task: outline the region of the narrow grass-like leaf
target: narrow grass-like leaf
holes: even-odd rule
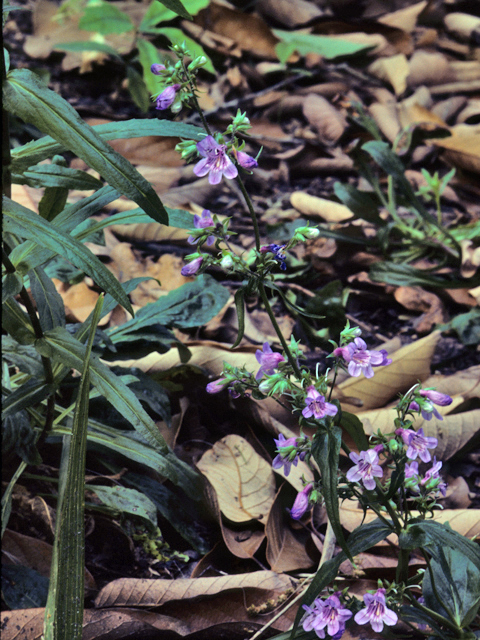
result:
[[[3,495],[1,501],[1,539],[7,527],[11,512],[12,496],[15,485],[28,465],[25,461],[22,461],[14,474]]]
[[[105,398],[132,424],[147,441],[161,453],[168,453],[168,447],[153,421],[143,408],[133,392],[105,365],[94,355],[92,355],[90,365],[90,375],[92,383]],[[49,353],[54,360],[81,372],[86,348],[65,329],[57,328],[46,332],[43,340],[38,340],[35,346],[42,355]]]
[[[26,184],[34,188],[59,187],[68,189],[85,190],[97,190],[103,186],[102,182],[93,176],[83,171],[67,167],[63,167],[54,164],[50,165],[36,165],[25,171],[22,175],[12,174],[12,182],[20,184]]]
[[[350,551],[345,540],[341,526],[338,502],[338,478],[339,458],[341,443],[342,432],[340,427],[332,426],[324,431],[317,431],[312,443],[312,455],[319,466],[322,480],[322,494],[324,498],[327,514],[338,543],[351,561],[353,561]]]
[[[245,329],[245,309],[244,292],[244,288],[240,287],[235,294],[234,299],[236,308],[238,323],[238,334],[234,344],[230,347],[233,349],[237,347],[240,343],[243,337]]]
[[[152,187],[123,156],[116,152],[90,127],[83,121],[75,110],[60,96],[46,87],[34,73],[24,68],[10,72],[4,86],[4,108],[29,123],[33,123],[43,132],[50,135],[96,170],[107,182],[138,204],[149,215],[155,220],[163,224],[168,223],[168,216],[160,200]]]
[[[18,294],[21,290],[23,286],[23,277],[19,274],[15,272],[13,273],[7,272],[2,279],[2,304],[9,298]]]
[[[129,300],[120,284],[110,271],[101,263],[99,259],[80,243],[31,211],[9,199],[4,197],[3,201],[4,223],[4,231],[12,233],[29,240],[35,241],[59,255],[61,255],[94,279],[97,284],[110,294],[126,309],[131,313],[134,313]]]
[[[113,47],[104,43],[99,43],[91,41],[77,41],[73,42],[57,43],[53,45],[53,49],[64,51],[82,52],[85,51],[96,51],[108,54],[119,61],[123,63],[123,59]]]
[[[2,327],[19,345],[29,345],[33,344],[36,338],[33,327],[27,314],[21,308],[16,299],[10,298],[2,306]]]
[[[32,294],[36,304],[41,326],[43,330],[47,330],[52,329],[58,326],[65,327],[65,308],[63,300],[52,281],[45,273],[43,269],[38,267],[29,272],[30,285]]]
[[[60,229],[65,233],[69,233],[86,219],[97,213],[105,206],[120,196],[119,192],[111,186],[106,186],[100,189],[90,196],[74,204],[66,206],[63,211],[54,217],[52,225]],[[9,257],[12,262],[17,268],[23,272],[40,265],[49,260],[56,255],[56,252],[45,248],[35,241],[26,241],[14,248]],[[147,217],[150,223],[151,218]]]
[[[394,528],[377,519],[371,523],[359,527],[353,531],[349,537],[348,546],[352,556],[354,556],[367,550],[386,538],[392,533]],[[324,564],[317,572],[304,595],[302,602],[304,604],[310,605],[322,590],[329,584],[334,581],[337,576],[339,567],[348,558],[344,550],[342,552]],[[303,608],[299,607],[290,636],[291,639],[295,638],[297,629],[304,612]]]
[[[106,123],[92,126],[92,130],[105,141],[120,139],[126,139],[147,136],[177,137],[201,141],[206,135],[205,131],[198,127],[181,122],[177,122],[166,120],[142,119],[132,119],[127,121]],[[65,151],[66,147],[50,136],[46,136],[38,140],[33,141],[12,150],[12,171],[20,173],[27,168],[59,153]]]
[[[66,467],[61,468],[59,508],[57,514],[56,529],[48,600],[45,612],[44,640],[82,640],[84,600],[84,558],[85,554],[84,529],[84,490],[89,403],[91,354],[97,325],[100,318],[103,296],[101,296],[96,305],[85,351],[77,401],[73,420],[72,433],[68,447],[68,462]]]
[[[159,0],[163,5],[172,11],[176,14],[186,19],[191,20],[193,19],[189,12],[185,8],[180,0]]]
[[[31,406],[34,406],[49,396],[54,390],[54,386],[50,384],[46,384],[44,380],[33,378],[22,385],[18,387],[7,396],[2,403],[2,419],[8,415],[12,415]]]

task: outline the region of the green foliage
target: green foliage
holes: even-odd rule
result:
[[[359,44],[327,36],[321,36],[310,34],[304,34],[296,31],[290,32],[276,29],[272,32],[282,41],[276,47],[276,52],[280,61],[283,63],[296,51],[301,55],[306,55],[310,53],[316,53],[327,59],[332,59],[364,53],[373,47],[367,45]]]

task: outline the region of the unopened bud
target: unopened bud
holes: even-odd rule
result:
[[[206,65],[207,63],[207,59],[206,57],[202,55],[203,56],[199,56],[193,60],[192,61],[188,66],[188,70],[193,71]]]
[[[222,269],[227,270],[232,268],[234,264],[233,259],[230,253],[226,253],[221,260],[220,265]]]
[[[162,70],[163,72],[166,68],[165,65],[158,63],[151,65],[151,72],[156,75],[162,75]]]

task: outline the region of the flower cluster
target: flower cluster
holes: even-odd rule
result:
[[[215,224],[210,211],[208,210],[203,210],[200,216],[196,214],[194,216],[194,225],[196,229],[201,229],[203,230],[214,226]],[[191,235],[188,239],[189,244],[194,244],[198,243],[203,234],[200,234],[195,236],[195,237]],[[215,236],[209,235],[206,239],[207,246],[211,246],[215,241]]]
[[[336,592],[325,600],[318,598],[314,600],[312,607],[302,605],[307,614],[302,621],[302,626],[305,631],[309,631],[314,630],[318,638],[325,638],[325,628],[329,636],[337,640],[342,636],[345,630],[345,624],[352,616],[352,612],[343,607],[339,598],[340,592]]]
[[[405,465],[405,486],[414,493],[420,493],[422,486],[426,492],[440,492],[445,498],[447,486],[439,474],[439,472],[442,467],[442,461],[437,462],[436,457],[434,457],[432,467],[426,471],[425,476],[422,478],[419,473],[418,462],[414,461]]]
[[[270,244],[261,247],[260,250],[261,253],[272,253],[275,261],[280,264],[281,270],[285,271],[287,268],[286,259],[284,250],[286,246],[285,244],[280,245],[276,244]]]

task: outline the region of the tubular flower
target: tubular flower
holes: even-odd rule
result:
[[[316,419],[320,419],[326,416],[335,416],[339,409],[333,404],[325,401],[325,397],[318,392],[313,385],[312,385],[307,388],[307,395],[305,399],[306,407],[303,409],[302,414],[305,418],[309,418],[313,417]]]
[[[428,449],[434,449],[438,444],[438,440],[433,437],[428,437],[424,435],[423,427],[416,431],[400,428],[395,431],[396,434],[401,436],[408,448],[406,454],[409,459],[414,460],[418,457],[424,462],[429,462],[431,459],[431,455]]]
[[[418,398],[410,403],[409,410],[420,412],[423,418],[428,421],[434,416],[439,420],[443,420],[442,416],[434,406],[435,404],[439,406],[446,406],[452,403],[452,398],[446,394],[441,393],[434,390],[420,390],[419,394],[422,398]]]
[[[226,153],[226,145],[220,145],[212,136],[208,136],[196,144],[197,151],[203,158],[194,166],[194,172],[199,178],[209,174],[209,184],[220,184],[223,175],[229,179],[235,178],[238,174],[238,170]]]
[[[202,212],[200,216],[196,214],[194,216],[194,225],[196,229],[203,229],[214,226],[214,222],[210,211],[205,209]],[[207,246],[211,246],[215,242],[215,237],[211,235],[208,237],[206,242]],[[198,238],[191,236],[187,239],[190,244],[195,244],[198,242]]]
[[[434,457],[432,466],[426,473],[420,484],[424,486],[428,491],[438,490],[445,498],[447,486],[446,483],[442,481],[442,479],[439,475],[439,471],[442,466],[442,461],[437,462],[435,457]]]
[[[256,159],[242,151],[233,150],[239,165],[246,169],[252,169],[258,167],[258,163]]]
[[[220,378],[207,384],[206,389],[207,392],[211,394],[215,394],[220,392],[229,384],[229,380],[225,378]]]
[[[275,244],[270,244],[264,246],[260,248],[260,252],[263,253],[272,252],[274,258],[280,265],[281,270],[285,271],[287,268],[284,249],[286,245],[285,244],[281,245]]]
[[[307,510],[309,506],[309,495],[313,487],[313,483],[309,483],[298,493],[291,510],[290,515],[293,519],[298,520],[304,515]]]
[[[349,454],[350,459],[356,464],[346,474],[347,479],[351,482],[358,482],[362,481],[366,489],[371,490],[375,489],[375,482],[374,477],[383,477],[383,470],[378,464],[379,461],[378,454],[373,448],[366,451],[362,451],[358,454],[353,452]]]
[[[336,348],[333,352],[334,355],[342,357],[348,364],[348,373],[353,377],[359,377],[363,372],[366,378],[371,378],[374,374],[372,366],[385,366],[391,364],[392,360],[388,358],[388,354],[386,350],[374,351],[376,350],[368,350],[365,342],[361,337],[356,337],[353,341],[346,346]]]
[[[287,439],[280,433],[278,439],[274,439],[277,449],[278,454],[274,459],[272,463],[272,469],[278,469],[284,466],[284,471],[285,477],[289,475],[291,469],[291,465],[297,466],[299,457],[296,450],[297,444],[296,438],[292,437]]]
[[[173,103],[176,97],[176,94],[181,85],[179,84],[175,84],[165,88],[159,95],[156,99],[156,110],[164,110],[170,107]]]
[[[325,638],[325,626],[329,636],[338,639],[342,636],[345,630],[345,625],[347,620],[352,617],[352,612],[343,607],[336,593],[329,597],[324,601],[319,598],[315,599],[312,608],[305,605],[302,606],[307,612],[307,617],[303,620],[302,625],[305,631],[315,630],[316,635],[321,638]]]
[[[151,72],[156,75],[161,75],[162,71],[163,71],[166,69],[165,65],[158,63],[151,65]]]
[[[186,265],[181,269],[181,275],[186,276],[191,276],[195,275],[201,266],[204,258],[200,256],[196,258]]]
[[[273,352],[268,342],[265,342],[263,346],[263,350],[257,350],[255,355],[257,360],[261,366],[255,377],[257,381],[265,374],[272,375],[280,362],[285,362],[285,357],[277,352]]]
[[[411,491],[415,493],[420,493],[419,483],[419,477],[418,462],[414,461],[405,465],[405,487]]]
[[[398,617],[396,613],[386,607],[385,594],[385,589],[378,589],[375,594],[365,594],[363,598],[366,607],[356,614],[354,618],[355,622],[360,625],[370,623],[374,632],[382,632],[384,625],[391,626],[395,625],[398,621]]]

